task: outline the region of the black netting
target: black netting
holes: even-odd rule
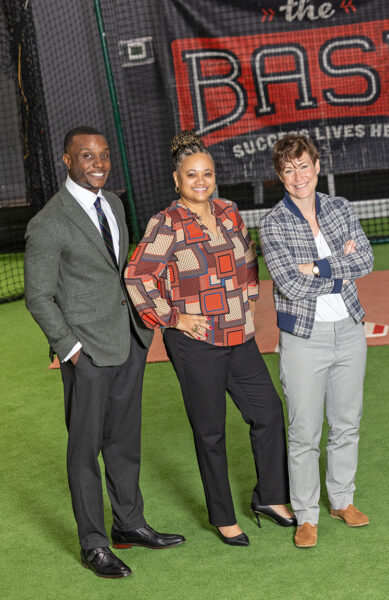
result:
[[[0,36],[2,40],[1,47],[0,81],[2,89],[0,105],[2,161],[1,168],[3,172],[0,201],[1,261],[2,268],[0,286],[0,300],[14,299],[23,295],[23,267],[24,231],[29,218],[41,208],[57,189],[51,145],[51,141],[45,105],[31,6],[29,2],[4,2],[1,6]]]
[[[0,121],[1,125],[0,144],[0,290],[0,300],[20,297],[23,293],[23,239],[24,227],[29,217],[26,202],[26,198],[22,143],[20,135],[19,117],[17,97],[16,79],[11,56],[11,37],[4,12],[0,9]]]
[[[255,236],[259,216],[278,201],[283,193],[271,165],[271,148],[278,137],[293,131],[308,133],[320,149],[321,164],[320,191],[343,195],[352,201],[371,240],[389,239],[389,116],[389,84],[386,71],[389,51],[389,6],[386,0],[331,2],[309,0],[304,2],[241,0],[52,0],[0,0],[0,302],[23,294],[22,268],[25,226],[32,214],[43,206],[67,175],[62,160],[62,143],[66,130],[85,123],[103,131],[111,145],[113,169],[107,186],[121,194],[131,229],[128,197],[94,6],[100,5],[114,83],[116,89],[138,226],[142,233],[150,216],[175,198],[169,146],[170,137],[181,128],[193,128],[203,136],[216,161],[219,195],[236,200]]]

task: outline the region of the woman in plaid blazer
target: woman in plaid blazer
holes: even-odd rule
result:
[[[310,547],[316,545],[320,490],[319,467],[319,446],[325,405],[329,427],[326,482],[332,516],[351,526],[367,526],[369,519],[353,506],[354,481],[358,457],[359,426],[362,410],[363,385],[366,357],[366,344],[362,322],[363,314],[354,280],[372,271],[373,257],[371,247],[349,202],[345,199],[316,192],[320,164],[317,150],[309,138],[288,134],[274,145],[273,156],[274,168],[285,187],[285,196],[260,220],[259,231],[263,255],[274,282],[274,299],[280,336],[280,375],[288,409],[289,423],[289,468],[291,501],[299,524],[294,538],[297,547]]]

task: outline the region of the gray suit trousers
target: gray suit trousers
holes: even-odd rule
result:
[[[141,417],[141,394],[147,351],[132,335],[130,353],[123,365],[102,367],[95,366],[87,355],[82,352],[75,367],[71,362],[60,364],[64,386],[66,423],[68,431],[67,469],[74,513],[77,522],[80,544],[85,549],[110,546],[104,523],[103,491],[98,457],[101,452],[104,463],[106,484],[112,507],[113,522],[116,529],[124,531],[144,526],[143,501],[139,486]]]
[[[331,508],[340,509],[353,502],[354,481],[358,460],[359,426],[362,413],[363,387],[366,359],[366,343],[363,326],[350,317],[336,322],[315,322],[311,337],[306,339],[284,332],[280,332],[280,375],[288,410],[289,424],[288,434],[289,444],[289,454],[288,458],[291,502],[299,524],[306,522],[318,524],[320,488],[319,459],[324,407],[329,425],[327,452],[326,486]]]

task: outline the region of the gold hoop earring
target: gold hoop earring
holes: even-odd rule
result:
[[[175,186],[175,193],[178,194],[180,193],[180,188],[177,186]]]

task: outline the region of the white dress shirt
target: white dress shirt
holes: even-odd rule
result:
[[[65,183],[66,188],[69,192],[88,215],[102,236],[96,209],[94,203],[97,197],[100,197],[101,206],[106,216],[111,232],[114,250],[118,264],[119,262],[119,231],[118,226],[110,205],[104,197],[101,190],[96,194],[84,188],[76,183],[68,176]],[[82,346],[80,342],[77,343],[68,354],[63,361],[64,362],[68,361]]]

